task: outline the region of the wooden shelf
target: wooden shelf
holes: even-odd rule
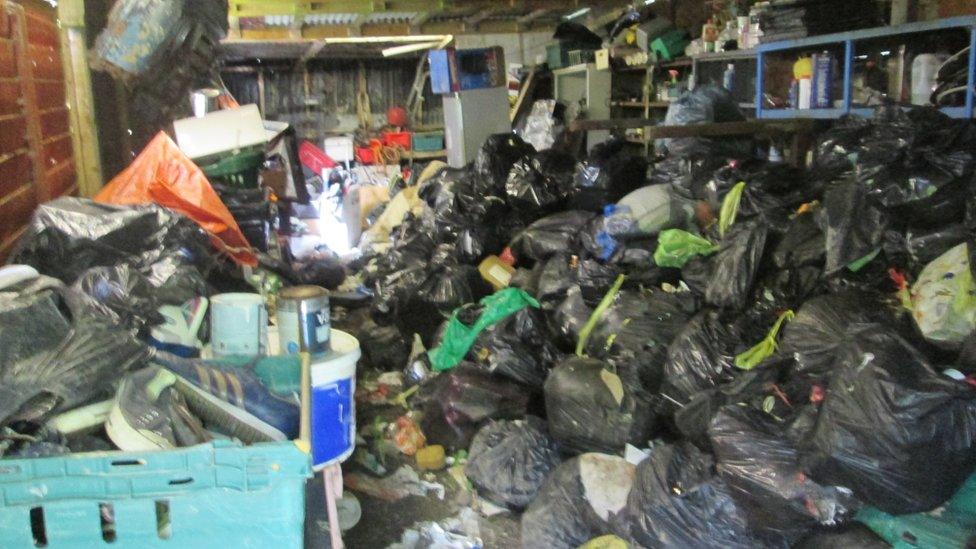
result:
[[[403,151],[401,154],[401,158],[409,160],[424,160],[442,158],[447,156],[446,150],[440,150],[438,151]]]
[[[645,106],[644,101],[612,101],[610,106],[626,108],[644,108]],[[647,106],[653,109],[667,108],[670,106],[670,102],[664,101],[650,101]]]

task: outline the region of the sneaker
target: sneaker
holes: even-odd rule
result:
[[[177,375],[177,387],[190,405],[191,409],[209,425],[217,426],[221,432],[247,443],[267,441],[281,441],[297,438],[300,424],[300,403],[294,398],[278,396],[265,387],[249,367],[224,367],[199,360],[185,359],[163,352],[156,352],[152,361]]]
[[[190,446],[211,440],[200,422],[190,411],[181,394],[175,388],[176,376],[162,368],[150,367],[131,373],[122,379],[105,426],[108,436],[116,446],[125,451],[145,451]]]

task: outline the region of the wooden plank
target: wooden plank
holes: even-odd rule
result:
[[[70,114],[67,107],[63,107],[43,112],[40,116],[40,126],[42,135],[47,137],[70,133]]]
[[[12,78],[17,76],[17,65],[15,49],[12,40],[0,39],[0,78]]]
[[[33,191],[30,187],[24,186],[14,193],[0,200],[0,242],[5,241],[28,223],[37,204]]]
[[[13,249],[19,240],[22,234],[26,231],[27,227],[24,226],[12,235],[4,242],[0,242],[0,264],[5,263]]]
[[[64,77],[64,73],[59,49],[43,46],[35,46],[31,45],[29,49],[35,78],[41,79],[56,80],[63,81]]]
[[[4,7],[12,17],[13,34],[16,46],[18,62],[18,73],[21,86],[22,104],[26,114],[29,154],[32,168],[33,196],[35,204],[44,203],[50,199],[50,195],[44,181],[43,152],[42,136],[39,123],[39,116],[38,97],[34,82],[31,62],[29,58],[26,23],[27,19],[24,8],[19,5],[8,3]]]
[[[570,129],[574,131],[581,130],[601,130],[639,128],[647,128],[648,138],[716,137],[720,136],[781,133],[788,133],[807,130],[816,126],[816,120],[753,120],[747,121],[689,125],[685,126],[671,126],[655,125],[660,121],[650,118],[633,118],[631,119],[594,120],[578,120],[570,124]]]
[[[45,169],[46,170],[50,167],[57,165],[72,158],[73,152],[71,138],[69,134],[56,137],[52,140],[44,144],[42,157]]]
[[[65,86],[64,82],[58,81],[39,81],[35,79],[33,83],[36,95],[36,103],[38,110],[49,110],[66,106],[66,99]]]
[[[32,169],[26,150],[14,155],[0,159],[0,199],[17,191],[20,187],[28,185],[31,181]]]
[[[62,196],[69,193],[75,185],[76,179],[76,174],[73,160],[70,159],[61,163],[49,170],[46,174],[47,184],[49,185],[52,198]]]
[[[5,156],[10,155],[25,148],[27,145],[26,121],[24,116],[0,120],[0,155]]]

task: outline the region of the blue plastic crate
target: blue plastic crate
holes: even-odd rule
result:
[[[184,549],[223,547],[247,548],[284,547],[302,548],[304,529],[304,486],[311,474],[310,457],[292,442],[259,444],[246,447],[226,441],[177,450],[141,453],[123,452],[87,453],[55,458],[0,460],[0,547],[47,547],[52,549],[108,546],[119,548],[170,547]]]

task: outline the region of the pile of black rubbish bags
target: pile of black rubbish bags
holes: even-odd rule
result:
[[[661,144],[667,154],[651,164],[616,141],[597,146],[581,161],[557,148],[538,152],[513,134],[492,136],[468,169],[446,169],[420,185],[421,215],[409,214],[393,233],[390,249],[364,260],[365,285],[375,292],[373,306],[354,323],[367,359],[376,369],[402,370],[421,387],[411,404],[421,412],[427,441],[471,452],[466,473],[483,498],[522,514],[524,547],[575,548],[600,535],[613,534],[639,547],[787,547],[830,540],[843,546],[886,546],[857,519],[867,510],[887,517],[932,511],[946,503],[976,470],[976,293],[971,255],[976,249],[976,126],[929,109],[879,108],[874,117],[841,119],[818,137],[809,169],[769,161],[746,139],[677,139]],[[430,351],[444,344],[444,327],[452,321],[472,326],[486,311],[480,300],[493,292],[477,271],[480,261],[509,247],[516,264],[511,286],[524,290],[534,301],[480,332],[461,363],[430,374],[428,358],[407,355],[415,333]],[[706,118],[721,119],[723,97],[682,98],[683,103],[710,102]]]

